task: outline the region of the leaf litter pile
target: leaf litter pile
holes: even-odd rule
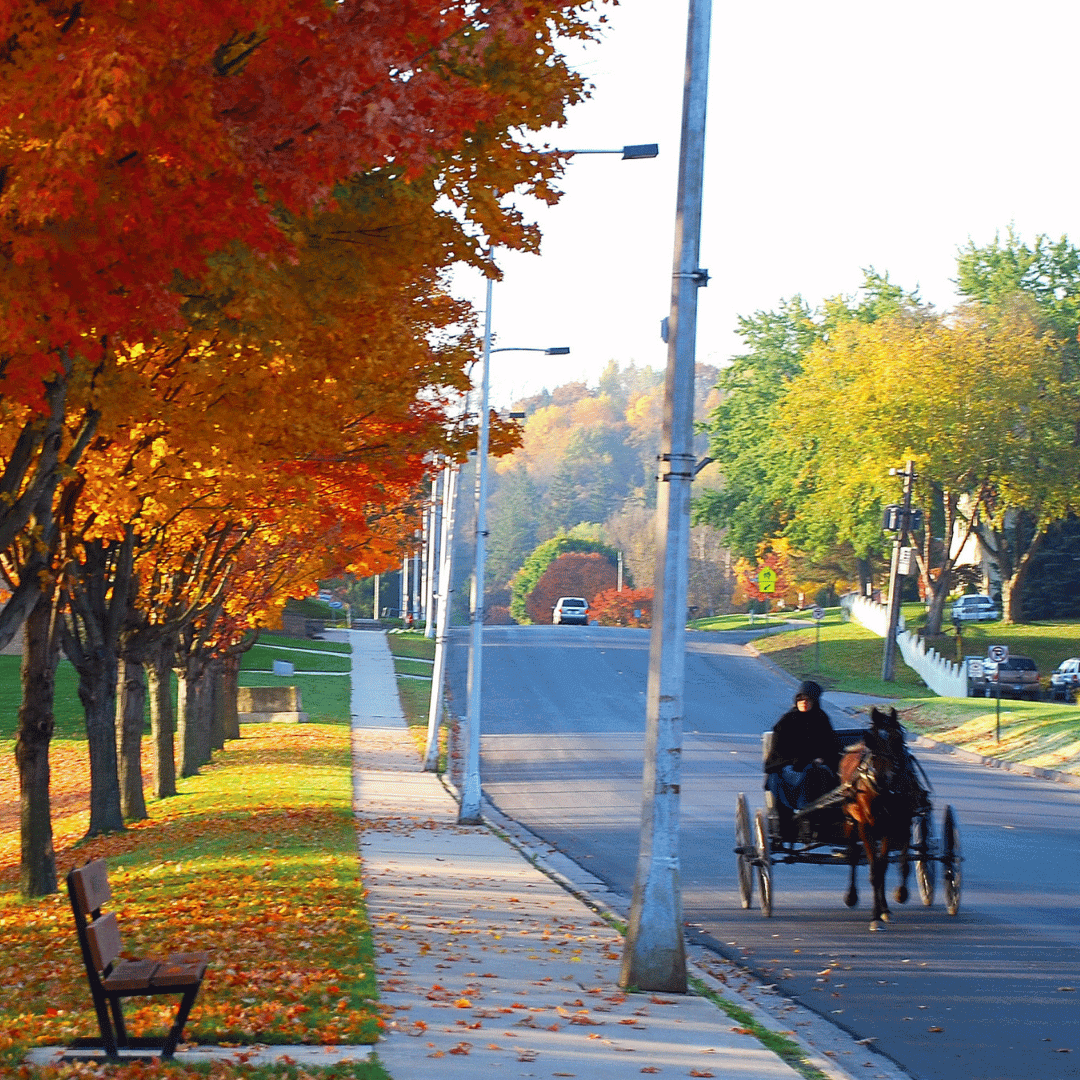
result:
[[[73,843],[70,829],[56,830],[59,894],[26,903],[18,897],[18,819],[7,812],[0,842],[0,976],[5,989],[0,1004],[0,1065],[17,1062],[29,1045],[60,1045],[98,1032],[62,877],[73,865],[105,857],[127,957],[204,948],[213,952],[212,963],[184,1033],[188,1042],[210,1044],[354,1044],[375,1042],[382,1023],[377,1010],[370,935],[358,873],[348,727],[329,725],[245,725],[243,739],[231,742],[199,776],[178,782],[179,796],[149,803],[150,818],[118,834]],[[89,783],[84,744],[58,743],[52,761],[62,801],[81,786],[88,801]],[[175,1003],[169,998],[133,998],[124,1005],[131,1035],[163,1033]],[[0,767],[0,785],[17,792],[10,753]]]

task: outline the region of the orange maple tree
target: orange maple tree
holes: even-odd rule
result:
[[[592,604],[591,615],[595,616],[600,625],[635,627],[651,627],[651,610],[654,593],[653,587],[640,589],[609,589],[597,595]]]

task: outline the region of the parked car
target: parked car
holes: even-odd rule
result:
[[[958,598],[953,604],[951,610],[951,617],[954,622],[971,621],[992,621],[1000,618],[1001,612],[999,606],[995,600],[985,595],[965,595]]]
[[[1038,700],[1041,695],[1038,667],[1033,660],[1027,657],[1010,655],[1007,660],[998,663],[984,662],[984,667],[986,687],[985,692],[986,696],[1015,696],[1019,698],[1027,697],[1031,700]]]
[[[1073,701],[1080,686],[1080,658],[1074,657],[1063,661],[1058,668],[1050,677],[1050,685],[1051,695],[1054,700]]]
[[[987,667],[996,667],[983,656],[964,656],[962,662],[967,677],[968,697],[981,697],[986,695],[987,689],[986,675]]]
[[[554,625],[576,624],[587,625],[589,605],[585,599],[580,597],[560,597],[553,610],[552,621]]]

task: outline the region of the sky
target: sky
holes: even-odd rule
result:
[[[699,294],[697,361],[718,365],[741,351],[737,317],[772,308],[797,292],[813,306],[830,296],[853,293],[870,266],[944,310],[954,305],[955,253],[970,240],[982,246],[1012,225],[1029,243],[1039,232],[1080,242],[1077,170],[1075,47],[1080,38],[1080,3],[1031,0],[1024,4],[960,0],[899,3],[789,0],[713,1],[701,258],[712,279]],[[661,153],[656,160],[622,161],[618,155],[577,155],[565,171],[562,202],[550,209],[526,199],[520,202],[545,235],[540,255],[496,252],[505,279],[494,286],[492,318],[496,347],[569,346],[568,357],[508,352],[492,356],[492,400],[496,405],[577,379],[594,385],[608,361],[663,369],[667,356],[659,331],[670,297],[688,0],[623,0],[618,7],[605,6],[609,20],[601,41],[569,54],[594,85],[593,98],[572,110],[566,127],[544,133],[549,145],[563,149],[600,149],[656,141]],[[474,270],[455,273],[453,290],[484,308],[484,282]]]

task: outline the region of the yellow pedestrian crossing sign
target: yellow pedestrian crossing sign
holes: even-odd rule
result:
[[[776,571],[768,567],[764,567],[759,570],[758,579],[758,588],[761,593],[773,593],[776,587],[777,575]]]

